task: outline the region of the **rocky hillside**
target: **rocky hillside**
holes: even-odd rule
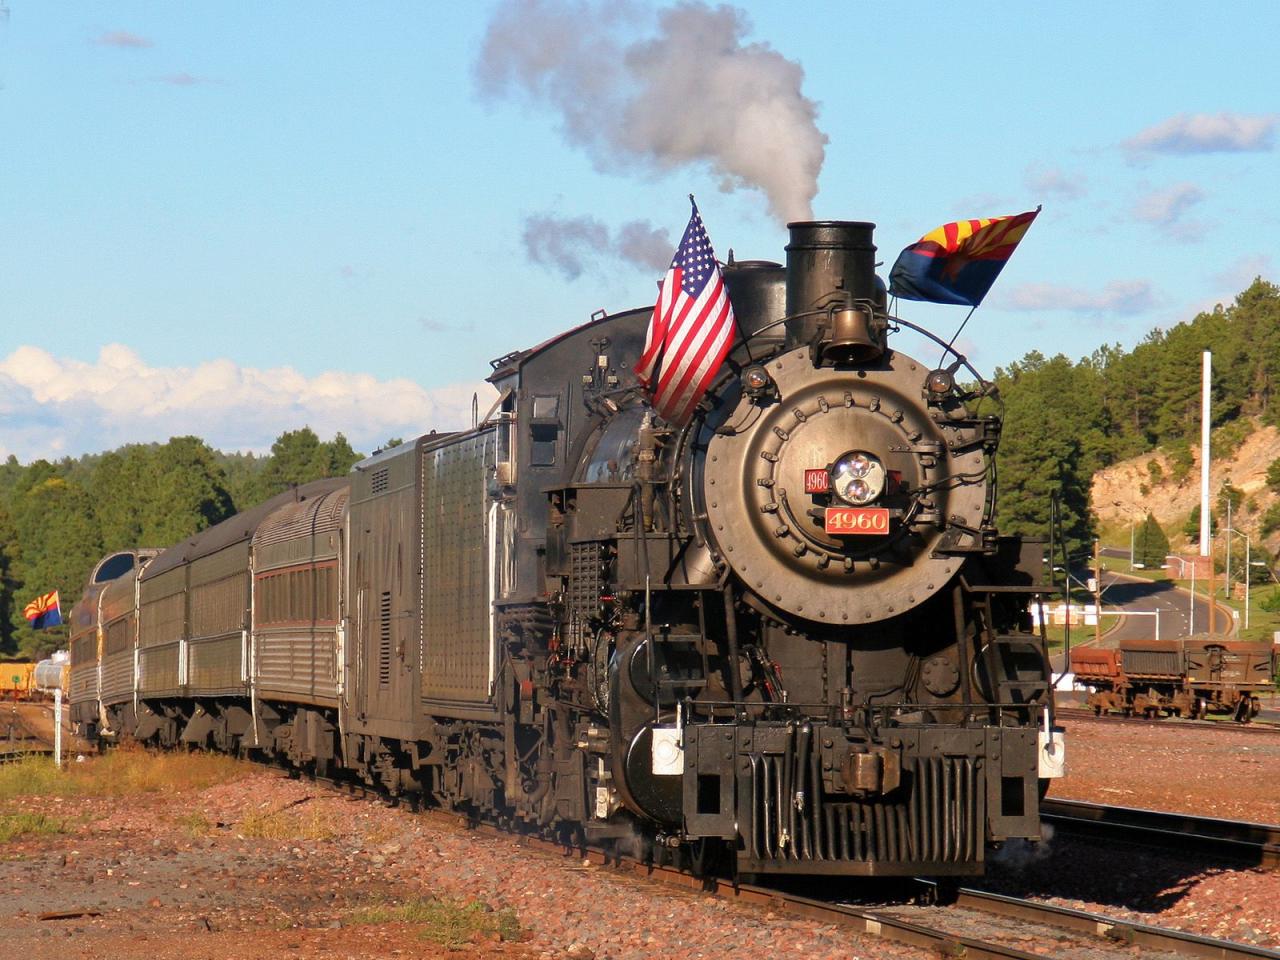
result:
[[[1091,510],[1104,524],[1127,525],[1133,516],[1152,512],[1176,548],[1186,542],[1180,531],[1200,498],[1199,447],[1193,449],[1189,470],[1184,462],[1179,480],[1179,466],[1164,448],[1125,460],[1094,473],[1090,491]],[[1233,517],[1233,526],[1258,541],[1262,518],[1278,498],[1266,485],[1267,467],[1280,456],[1280,433],[1275,426],[1263,426],[1256,418],[1250,421],[1251,431],[1238,442],[1220,434],[1214,436],[1218,459],[1211,459],[1210,470],[1212,498],[1216,513],[1218,493],[1227,483],[1243,492],[1243,503]],[[1274,532],[1263,542],[1273,554],[1280,545],[1280,532]]]

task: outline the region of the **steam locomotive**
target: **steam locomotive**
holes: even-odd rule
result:
[[[1046,645],[1027,614],[1046,587],[1042,543],[1000,535],[994,525],[995,455],[1001,429],[997,393],[959,356],[936,368],[890,348],[889,336],[911,323],[889,315],[868,222],[793,222],[785,263],[730,260],[723,272],[739,327],[730,357],[687,425],[663,423],[632,376],[651,309],[597,315],[587,324],[491,362],[497,402],[469,431],[429,434],[361,461],[347,477],[302,486],[167,549],[122,551],[100,562],[73,613],[70,701],[85,733],[171,745],[192,744],[272,758],[323,774],[341,771],[397,795],[414,795],[516,827],[647,855],[679,856],[699,870],[718,860],[742,874],[953,875],[980,873],[990,843],[1040,836],[1038,804],[1046,777],[1061,775],[1064,743],[1054,727]]]

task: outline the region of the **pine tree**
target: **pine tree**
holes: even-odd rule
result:
[[[41,656],[66,643],[66,626],[34,632],[22,617],[22,607],[36,596],[57,589],[66,613],[80,594],[92,568],[104,553],[91,498],[80,486],[59,476],[48,476],[23,492],[13,504],[13,521],[21,546],[21,555],[16,565],[18,592],[11,617],[20,651],[29,656]]]
[[[1135,530],[1134,562],[1148,568],[1158,568],[1163,566],[1170,549],[1168,538],[1152,513],[1148,513],[1143,523]]]

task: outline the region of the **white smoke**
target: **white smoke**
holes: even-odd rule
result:
[[[780,221],[809,218],[828,139],[816,126],[817,105],[802,94],[803,69],[764,43],[743,43],[750,28],[743,10],[688,1],[659,11],[652,37],[633,39],[643,19],[639,8],[625,3],[597,3],[586,0],[503,0],[490,22],[475,72],[481,93],[488,96],[518,95],[558,111],[567,141],[585,150],[599,170],[652,174],[703,164],[720,179],[721,190],[757,189],[765,193],[770,213]]]
[[[618,228],[611,238],[609,229],[604,223],[587,216],[565,218],[547,214],[539,214],[526,218],[521,238],[530,261],[557,269],[569,280],[575,280],[592,264],[604,258],[616,259],[640,268],[664,271],[671,260],[674,244],[665,230],[655,227],[647,221],[630,221]]]
[[[1003,845],[991,855],[991,862],[1000,864],[1016,872],[1023,870],[1050,857],[1053,851],[1054,828],[1050,824],[1041,822],[1041,838],[1039,842],[1032,842],[1021,839],[1006,840]]]

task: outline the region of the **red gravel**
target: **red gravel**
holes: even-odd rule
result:
[[[1068,906],[1205,935],[1280,948],[1280,873],[1246,868],[1226,862],[1212,863],[1202,856],[1179,857],[1085,839],[1058,837],[1036,846],[1014,844],[998,856],[989,876],[989,887],[1012,895],[1035,897]],[[1116,723],[1068,719],[1068,776],[1054,783],[1049,796],[1268,823],[1280,823],[1280,797],[1276,782],[1280,766],[1280,734],[1250,733],[1226,724]]]
[[[530,851],[505,838],[488,837],[366,799],[358,800],[253,767],[245,778],[196,793],[114,799],[21,802],[22,808],[55,808],[58,816],[84,820],[69,834],[20,838],[0,847],[0,888],[7,891],[0,913],[0,956],[40,960],[74,957],[122,960],[278,960],[282,957],[318,958],[477,957],[538,958],[761,957],[778,958],[925,957],[929,954],[814,922],[777,917],[756,908],[674,890],[567,858]],[[485,902],[497,910],[510,908],[523,929],[516,943],[484,939],[454,952],[419,939],[422,925],[399,923],[353,924],[354,916],[363,907],[413,898]],[[298,817],[309,832],[332,830],[325,839],[261,839],[241,836],[247,818],[281,810]],[[38,913],[95,909],[101,916],[40,921]]]
[[[1067,776],[1052,785],[1051,797],[1085,800],[1114,805],[1149,808],[1273,824],[1280,823],[1280,731],[1262,733],[1243,730],[1228,722],[1208,724],[1169,720],[1150,723],[1129,723],[1070,719],[1063,722],[1067,730]]]
[[[0,847],[0,956],[44,960],[78,957],[118,960],[263,960],[298,958],[502,957],[517,960],[665,957],[922,957],[928,954],[813,922],[774,916],[756,909],[665,888],[572,859],[550,856],[365,799],[354,799],[256,767],[241,779],[200,791],[116,799],[27,800],[9,803],[8,809],[45,809],[72,822],[71,833],[19,838]],[[992,862],[990,885],[995,889],[1214,936],[1280,947],[1280,875],[1058,837],[1038,846],[1011,845]],[[1280,821],[1275,772],[1280,769],[1280,737],[1244,733],[1229,727],[1069,722],[1069,777],[1055,784],[1051,795],[1272,822]],[[453,950],[421,940],[422,923],[354,923],[361,908],[415,898],[485,902],[497,910],[512,909],[523,931],[512,943],[482,936]],[[298,834],[271,840],[244,836],[246,822],[281,809],[299,820]],[[77,909],[100,910],[100,916],[40,921],[40,912]]]

